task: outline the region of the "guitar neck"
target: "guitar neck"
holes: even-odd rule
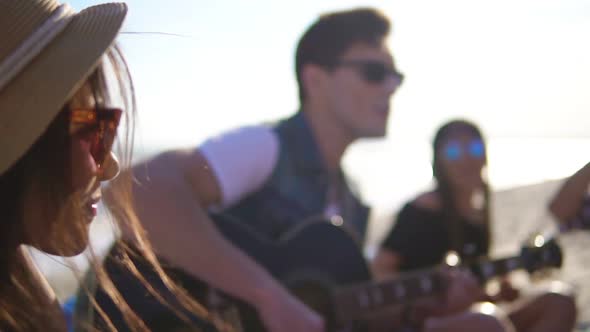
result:
[[[438,269],[431,269],[424,271],[419,271],[408,273],[394,279],[377,282],[369,282],[337,289],[333,296],[335,307],[335,316],[337,320],[341,322],[354,320],[368,315],[384,308],[405,303],[425,297],[430,297],[440,293],[446,287],[444,278]]]
[[[479,279],[480,283],[484,283],[493,278],[499,276],[503,275],[516,270],[525,268],[523,259],[519,256],[515,256],[513,257],[504,258],[493,260],[484,259],[467,264],[466,263],[466,267]]]
[[[442,293],[446,286],[446,281],[439,268],[435,268],[407,273],[394,279],[380,282],[371,282],[340,288],[334,293],[335,313],[339,321],[350,321],[391,306],[407,303],[422,298],[435,296]],[[483,259],[466,265],[474,274],[480,282],[484,283],[494,277],[499,276],[518,269],[524,268],[524,264],[520,256],[516,256],[493,260]]]

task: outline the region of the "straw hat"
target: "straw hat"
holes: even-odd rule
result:
[[[90,7],[78,13],[65,4],[60,4],[54,0],[0,0],[0,175],[8,170],[18,159],[22,157],[41,135],[88,75],[96,68],[102,55],[113,42],[121,26],[127,11],[126,5],[122,3],[111,3]]]

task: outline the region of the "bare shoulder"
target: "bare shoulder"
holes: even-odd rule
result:
[[[417,207],[433,211],[437,211],[441,209],[442,205],[440,197],[438,193],[433,191],[423,193],[416,197],[412,203],[414,205]]]

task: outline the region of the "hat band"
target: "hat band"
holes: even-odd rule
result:
[[[0,91],[44,48],[64,29],[74,16],[74,11],[68,4],[61,4],[43,24],[32,34],[17,48],[0,65]]]

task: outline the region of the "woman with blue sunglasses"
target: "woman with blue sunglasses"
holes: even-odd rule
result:
[[[435,181],[435,190],[424,193],[405,205],[399,213],[393,228],[385,238],[374,262],[375,273],[382,277],[401,272],[431,267],[442,263],[450,251],[457,253],[463,262],[468,262],[488,255],[491,241],[490,190],[484,175],[487,159],[483,136],[477,126],[465,120],[453,120],[440,127],[435,136],[433,144],[433,174]],[[481,301],[510,302],[507,315],[491,304],[484,306],[496,315],[507,331],[571,331],[575,322],[576,314],[575,302],[572,297],[560,294],[546,293],[531,299],[519,299],[519,293],[505,277],[501,279],[499,292],[491,296],[486,294],[483,287],[477,294],[473,294],[474,304]],[[463,316],[483,307],[474,305],[472,309],[460,314],[442,310],[440,316],[426,321],[426,325],[435,326],[455,320],[460,322]]]

